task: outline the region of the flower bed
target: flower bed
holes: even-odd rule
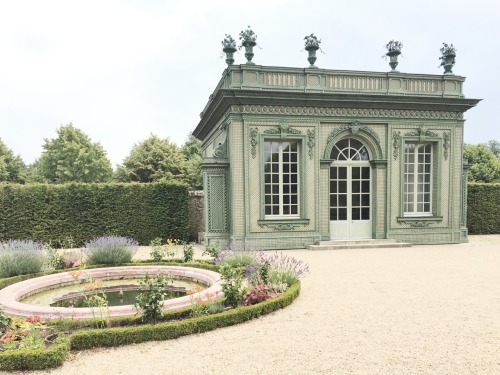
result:
[[[207,298],[201,298],[193,292],[190,306],[180,309],[161,313],[151,321],[158,324],[146,324],[143,318],[147,315],[108,318],[103,326],[103,319],[61,319],[42,321],[36,317],[30,317],[18,324],[22,336],[25,322],[32,325],[28,328],[39,337],[56,331],[58,337],[44,346],[23,347],[0,351],[0,370],[30,370],[51,368],[61,366],[69,350],[79,350],[97,347],[110,347],[156,340],[167,340],[191,334],[204,332],[241,323],[275,311],[291,304],[300,293],[300,282],[296,279],[286,279],[294,281],[283,292],[269,291],[266,283],[269,277],[273,278],[273,288],[278,289],[283,288],[285,281],[279,267],[298,266],[280,258],[275,267],[269,273],[269,261],[274,258],[265,258],[262,253],[248,254],[253,261],[243,266],[237,264],[230,266],[223,261],[235,257],[233,248],[228,254],[221,254],[219,266],[203,262],[177,263],[156,263],[166,265],[187,265],[214,270],[221,268],[224,293],[232,293],[230,304],[224,299],[207,302]],[[41,274],[16,276],[6,279],[0,279],[0,288],[24,280]],[[150,262],[141,262],[132,265],[152,264]],[[245,286],[246,278],[253,281]],[[222,306],[222,311],[213,313]]]

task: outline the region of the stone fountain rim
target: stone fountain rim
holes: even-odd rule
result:
[[[75,280],[71,274],[75,270],[42,276],[15,283],[0,290],[0,306],[8,315],[24,317],[37,315],[45,319],[70,318],[77,319],[92,318],[99,315],[98,311],[88,308],[55,307],[32,305],[20,302],[23,297],[45,289],[58,283],[69,283]],[[123,266],[99,268],[90,268],[82,270],[82,274],[77,278],[81,280],[89,276],[95,279],[125,276],[141,276],[146,272],[154,275],[158,272],[184,278],[197,280],[209,286],[193,296],[206,300],[206,294],[210,293],[215,298],[222,296],[220,280],[220,273],[200,268],[177,266],[149,265],[140,265],[138,266]],[[165,310],[173,310],[189,306],[192,302],[192,296],[185,296],[167,300],[163,304]],[[135,315],[137,311],[132,304],[123,306],[113,306],[108,308],[110,317]]]

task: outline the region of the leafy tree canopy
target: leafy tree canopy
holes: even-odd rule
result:
[[[495,182],[500,182],[500,160],[486,144],[469,144],[464,146],[464,159],[466,159],[471,166],[469,170],[469,181],[482,182],[488,183]]]
[[[162,139],[152,133],[149,138],[139,143],[134,145],[130,153],[124,160],[122,165],[118,166],[116,174],[116,180],[124,182],[154,182],[162,180],[187,182],[187,164],[183,154],[180,148],[168,138]]]
[[[487,144],[488,148],[499,158],[500,158],[500,142],[495,140],[489,140]]]
[[[0,182],[5,182],[24,183],[26,178],[26,166],[19,155],[14,155],[13,151],[7,147],[0,137]]]
[[[41,156],[30,169],[32,180],[53,183],[80,182],[90,183],[93,182],[106,182],[111,180],[113,175],[113,170],[104,150],[100,143],[94,142],[82,131],[70,123],[64,126],[61,125],[57,131],[57,138],[51,139],[44,139],[43,151]]]
[[[201,144],[201,140],[196,139],[191,133],[188,138],[184,144],[181,149],[187,162],[187,181],[190,187],[196,189],[203,189],[203,177],[201,169],[202,155]]]

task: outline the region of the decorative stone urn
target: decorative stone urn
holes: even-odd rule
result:
[[[309,55],[308,57],[308,61],[310,64],[309,68],[318,68],[314,64],[317,58],[316,56],[316,52],[319,48],[320,49],[319,45],[322,41],[313,34],[309,35],[304,38],[305,42],[305,50],[307,50]]]
[[[398,57],[401,53],[401,48],[402,50],[403,45],[400,41],[391,40],[390,42],[385,45],[385,46],[388,51],[386,54],[390,59],[389,64],[392,70],[390,71],[394,72],[397,72],[396,68],[398,65]]]
[[[221,43],[223,47],[223,51],[226,55],[226,60],[225,60],[228,65],[232,65],[234,62],[234,54],[237,50],[236,46],[236,42],[231,36],[231,35],[226,34],[224,39]]]
[[[246,64],[254,65],[255,63],[251,61],[254,55],[253,50],[253,46],[254,48],[257,44],[256,42],[257,36],[250,28],[248,25],[248,29],[240,32],[240,36],[239,39],[241,40],[241,44],[240,48],[243,47],[245,48],[245,56],[247,60]]]
[[[441,63],[439,67],[443,66],[444,68],[444,73],[442,73],[446,75],[449,74],[453,74],[452,69],[455,64],[456,50],[453,44],[448,45],[447,43],[443,43],[443,47],[440,50],[442,55],[439,59],[441,60]]]

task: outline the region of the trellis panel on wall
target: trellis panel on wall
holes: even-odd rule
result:
[[[225,172],[219,173],[207,172],[207,180],[208,210],[207,214],[208,222],[208,233],[228,233],[229,229],[228,220],[228,210],[227,187],[227,176]]]

